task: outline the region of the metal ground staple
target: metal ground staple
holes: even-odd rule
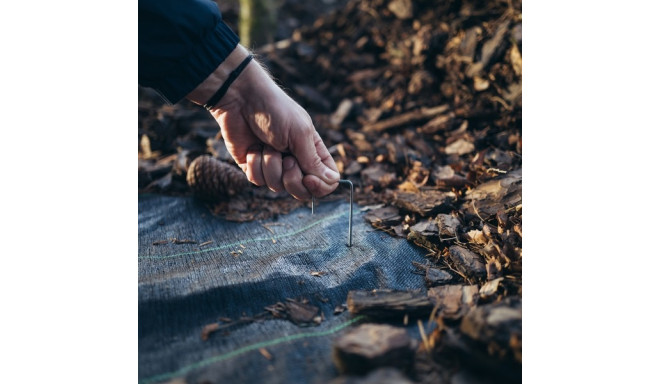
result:
[[[350,200],[349,215],[348,238],[348,247],[352,247],[352,228],[353,206],[353,184],[350,180],[346,180],[340,179],[339,184],[349,185],[350,189]],[[311,213],[314,214],[314,207],[316,203],[314,197],[312,197]]]

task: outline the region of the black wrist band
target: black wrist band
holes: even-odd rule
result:
[[[250,54],[244,59],[238,67],[231,72],[229,76],[224,83],[218,90],[204,105],[205,108],[210,111],[221,99],[226,93],[229,87],[240,74],[249,63],[252,59],[254,57]]]

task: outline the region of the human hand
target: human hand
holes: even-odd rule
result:
[[[277,192],[285,190],[297,199],[308,200],[313,196],[322,197],[332,192],[338,186],[339,174],[335,163],[315,128],[308,113],[279,87],[258,63],[252,60],[229,88],[226,94],[211,111],[221,128],[221,132],[229,152],[251,182],[259,186],[266,186],[270,189]],[[247,57],[247,51],[239,45],[228,59],[232,59],[232,55]],[[205,100],[203,95],[193,92],[189,97],[192,101]],[[282,154],[290,152],[291,156]]]

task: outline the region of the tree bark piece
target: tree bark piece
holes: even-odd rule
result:
[[[480,256],[469,250],[460,246],[454,245],[449,248],[449,257],[459,271],[469,277],[480,278],[486,277],[486,268]]]
[[[438,214],[435,219],[438,226],[440,236],[451,237],[456,236],[458,228],[461,224],[459,220],[454,216],[450,214]]]
[[[266,310],[271,313],[274,317],[287,319],[297,325],[302,326],[318,325],[322,322],[323,318],[318,307],[311,304],[306,300],[299,301],[288,299],[285,303],[279,302],[271,306],[265,307]]]
[[[396,180],[396,173],[390,171],[382,164],[374,164],[362,170],[361,175],[362,180],[369,185],[373,185],[379,188],[385,188],[393,184]]]
[[[445,112],[450,108],[447,104],[429,108],[425,107],[420,108],[371,124],[363,125],[363,132],[382,132],[389,129],[397,127],[417,121],[430,118]]]
[[[507,209],[522,203],[522,170],[518,169],[496,178],[488,181],[465,193],[465,197],[466,201],[463,205],[462,209],[474,214],[478,214],[484,219],[491,215],[495,215],[498,211]]]
[[[482,286],[479,291],[480,297],[484,299],[488,299],[492,297],[497,293],[500,283],[504,278],[500,277],[493,280],[489,281]]]
[[[365,214],[365,220],[371,223],[374,227],[382,226],[386,226],[395,225],[401,222],[402,218],[399,212],[398,208],[390,206],[387,206],[371,210]]]
[[[492,304],[482,305],[472,308],[463,318],[460,325],[460,331],[471,339],[480,343],[488,346],[488,350],[493,354],[502,358],[508,357],[514,359],[520,363],[522,354],[522,301],[512,298],[508,298],[500,302]]]
[[[388,9],[398,18],[403,20],[413,18],[413,5],[411,0],[393,0],[388,3]]]
[[[436,314],[446,319],[457,320],[466,314],[471,307],[475,306],[479,296],[479,287],[475,285],[464,286],[466,285],[444,285],[430,288],[427,293],[429,298],[438,309]]]
[[[414,355],[414,344],[405,329],[383,324],[362,324],[339,338],[333,346],[333,360],[336,366],[341,373],[363,374],[378,367],[395,367],[407,372],[411,367]]]
[[[394,204],[399,207],[409,211],[417,213],[424,217],[437,212],[450,212],[453,208],[452,204],[456,199],[456,194],[452,192],[443,192],[430,190],[432,191],[423,191],[418,193],[406,192],[397,192],[395,196]]]
[[[426,271],[425,280],[426,285],[430,287],[435,286],[446,284],[453,280],[453,276],[448,272],[444,270],[437,268],[432,268],[428,267]]]
[[[431,312],[433,305],[424,292],[414,291],[372,290],[374,291],[349,291],[347,298],[347,305],[350,312],[354,314],[360,314],[378,317],[400,317],[406,314],[413,316],[422,316],[427,315]]]

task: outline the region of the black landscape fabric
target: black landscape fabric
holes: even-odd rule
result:
[[[376,230],[367,223],[358,209],[354,211],[353,247],[347,247],[348,203],[340,201],[321,203],[312,213],[305,207],[275,219],[242,223],[229,222],[210,214],[203,205],[191,198],[150,195],[139,195],[138,303],[139,307],[139,380],[140,384],[164,382],[183,377],[187,382],[239,382],[282,383],[327,382],[339,375],[331,360],[332,341],[336,335],[360,321],[359,317],[340,310],[350,290],[367,290],[381,288],[407,290],[424,288],[423,276],[415,274],[412,262],[425,263],[424,251],[407,241]],[[309,308],[319,307],[318,314],[306,324],[299,319],[286,317],[286,310],[295,307],[295,303],[305,303]],[[206,326],[219,329],[214,332],[203,333]]]

